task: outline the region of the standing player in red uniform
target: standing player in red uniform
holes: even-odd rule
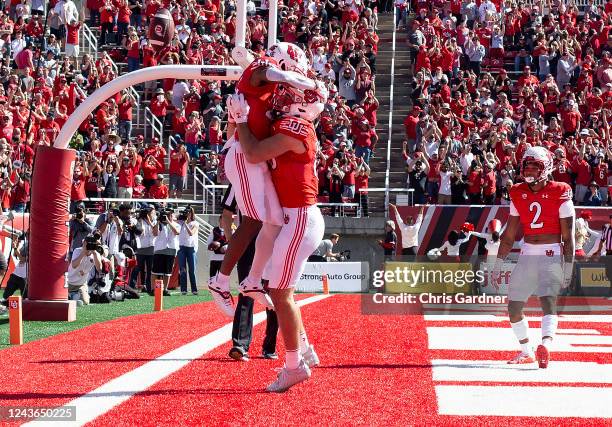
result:
[[[229,282],[231,272],[249,244],[262,228],[262,223],[270,223],[279,229],[282,222],[282,212],[270,176],[269,168],[265,162],[252,163],[247,160],[236,137],[232,136],[225,145],[226,154],[224,164],[226,174],[235,192],[238,208],[243,214],[243,220],[230,241],[218,274],[209,280],[209,289],[214,301],[221,311],[229,317],[233,317],[235,308],[231,297]],[[233,53],[246,68],[236,86],[237,91],[243,94],[251,107],[247,120],[248,127],[257,139],[265,139],[271,135],[271,120],[266,113],[271,109],[270,100],[279,82],[303,89],[313,89],[317,87],[313,81],[305,77],[309,67],[306,56],[300,48],[286,43],[279,43],[270,49],[269,56],[249,62],[245,48],[238,48]],[[262,304],[271,307],[271,303],[260,282],[252,284],[247,278],[240,286],[242,293],[253,298]],[[256,258],[251,268],[263,270],[265,263]],[[230,119],[227,135],[234,135],[235,126]]]
[[[495,287],[499,282],[502,262],[512,249],[519,224],[523,225],[524,241],[518,262],[513,271],[510,279],[508,311],[512,328],[522,348],[521,353],[507,363],[514,364],[534,363],[537,359],[540,368],[546,368],[549,360],[549,351],[558,323],[556,312],[556,298],[561,288],[566,288],[571,282],[574,257],[574,220],[575,212],[572,200],[572,190],[568,184],[548,180],[553,168],[552,154],[546,148],[537,146],[528,148],[522,159],[521,170],[525,182],[513,186],[510,191],[510,215],[505,231],[502,236],[495,266],[491,276]],[[542,319],[542,342],[538,347],[535,354],[529,341],[528,322],[523,313],[524,304],[534,291],[538,295],[544,315]]]
[[[318,142],[313,122],[323,109],[327,96],[325,88],[320,85],[317,90],[300,92],[291,88],[279,88],[275,94],[274,109],[285,114],[273,124],[273,136],[259,141],[244,122],[249,110],[249,105],[240,94],[232,96],[228,103],[230,114],[237,124],[240,143],[248,160],[255,163],[272,160],[271,173],[272,179],[282,207],[284,219],[282,227],[275,239],[272,253],[278,256],[272,257],[268,256],[269,262],[266,267],[266,276],[269,280],[268,288],[277,314],[286,349],[285,365],[274,382],[266,390],[272,392],[284,392],[292,386],[309,378],[311,374],[310,367],[318,365],[319,361],[305,334],[300,311],[293,298],[293,291],[304,269],[306,261],[322,240],[324,231],[324,221],[317,205],[318,183],[315,168],[316,155]]]

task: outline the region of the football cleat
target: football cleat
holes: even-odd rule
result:
[[[309,368],[303,360],[301,360],[297,368],[292,370],[288,369],[284,366],[279,372],[276,381],[268,386],[266,389],[267,392],[272,392],[279,393],[284,392],[294,385],[302,382],[310,378],[311,372]]]
[[[538,364],[539,368],[543,369],[547,368],[550,359],[550,355],[548,350],[545,345],[540,344],[537,348],[536,353],[536,357]]]
[[[271,298],[265,290],[261,282],[257,283],[253,283],[247,278],[240,283],[239,288],[240,292],[244,295],[253,298],[257,302],[265,307],[269,309],[274,309],[274,307]]]
[[[215,276],[210,278],[208,284],[208,288],[211,294],[213,300],[215,304],[219,309],[222,313],[229,317],[234,318],[235,307],[231,293],[229,291],[229,286],[227,286],[227,289],[222,289],[222,287],[218,284]]]
[[[302,357],[308,367],[311,368],[318,366],[320,363],[319,357],[318,356],[314,349],[313,345],[311,344],[310,344],[307,350],[303,353],[302,352]]]
[[[534,363],[535,359],[533,354],[525,354],[521,352],[516,357],[506,363],[509,364],[527,364]]]

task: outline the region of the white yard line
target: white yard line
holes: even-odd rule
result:
[[[430,349],[497,351],[503,351],[518,350],[516,339],[510,328],[480,327],[428,327],[427,330]],[[552,352],[565,352],[588,353],[593,352],[612,353],[612,336],[601,335],[595,330],[593,335],[584,335],[581,329],[559,329],[559,334],[555,337]],[[540,328],[530,328],[529,333],[531,342],[540,343]]]
[[[545,417],[612,418],[612,405],[606,404],[609,399],[610,389],[601,387],[561,387],[497,386],[435,385],[439,410],[439,414],[444,415],[473,416],[500,416],[517,417],[522,416]]]
[[[459,314],[426,314],[423,318],[427,321],[442,321],[465,322],[479,321],[484,322],[509,322],[507,314],[500,315],[484,314],[467,314],[463,315]],[[612,323],[612,315],[559,315],[559,322],[601,323]],[[541,321],[541,316],[526,316],[528,321]]]
[[[538,369],[537,364],[521,365],[508,365],[506,361],[482,360],[447,360],[439,359],[432,361],[434,381],[496,382],[551,383],[577,383],[606,384],[612,382],[612,364],[602,364],[594,362],[578,362],[556,361],[551,362],[547,369]]]
[[[62,427],[81,426],[106,413],[129,399],[134,395],[149,388],[158,382],[178,371],[189,363],[199,358],[230,340],[233,324],[229,323],[198,339],[169,352],[133,370],[114,379],[65,405],[76,407],[76,421],[68,422],[62,422]],[[326,299],[332,295],[317,295],[296,302],[300,307]],[[253,327],[266,319],[265,311],[254,314],[253,319]],[[47,425],[51,427],[57,427],[57,422],[49,421],[33,421],[24,425]]]

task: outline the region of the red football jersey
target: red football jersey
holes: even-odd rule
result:
[[[254,136],[259,140],[263,140],[271,135],[271,121],[266,114],[271,108],[270,101],[278,83],[268,83],[255,87],[250,82],[254,71],[262,67],[266,68],[276,63],[272,58],[265,57],[263,58],[255,59],[244,71],[237,83],[236,88],[237,92],[242,93],[249,105],[250,109],[248,117],[248,126]]]
[[[533,192],[526,183],[515,184],[510,191],[510,198],[516,212],[511,209],[511,215],[518,215],[523,226],[524,235],[551,234],[561,234],[560,219],[560,208],[563,203],[572,200],[572,191],[570,185],[566,183],[553,181],[549,181],[543,189],[537,192]]]
[[[306,149],[304,153],[299,154],[292,152],[287,152],[273,160],[271,172],[272,180],[282,207],[291,208],[304,207],[316,204],[318,192],[318,180],[315,170],[315,160],[317,145],[317,139],[314,126],[311,122],[295,117],[286,117],[274,122],[272,130],[273,134],[284,134],[302,141]]]

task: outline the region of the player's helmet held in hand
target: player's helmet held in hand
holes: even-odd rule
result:
[[[543,147],[535,146],[527,149],[523,156],[521,164],[521,174],[524,180],[529,184],[534,184],[542,180],[547,179],[549,175],[553,173],[553,157],[550,151]],[[536,177],[530,176],[525,176],[525,167],[530,164],[535,164],[538,168],[539,171]]]

